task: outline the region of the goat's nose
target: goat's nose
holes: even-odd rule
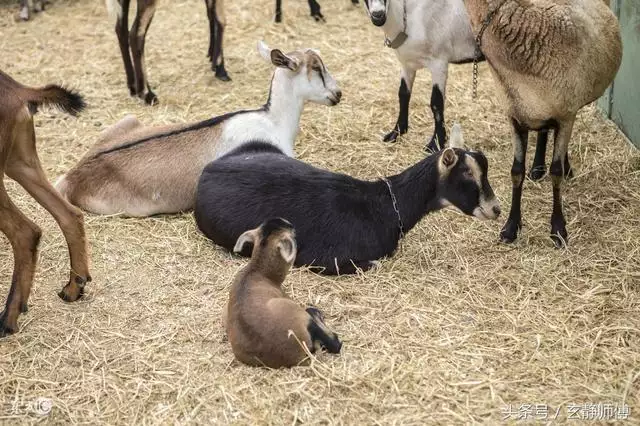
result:
[[[379,26],[383,25],[386,21],[386,15],[384,11],[376,11],[371,13],[372,23],[373,21],[374,25]]]
[[[496,206],[498,205],[492,207],[492,210],[496,217],[496,218],[500,216],[501,212],[501,210],[500,206]]]
[[[335,93],[336,98],[339,102],[341,100],[342,96],[342,92],[339,88]]]

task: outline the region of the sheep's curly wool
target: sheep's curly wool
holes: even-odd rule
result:
[[[524,122],[549,119],[574,115],[581,107],[597,99],[613,79],[621,61],[621,43],[617,19],[602,0],[466,0],[476,34],[490,11],[497,10],[483,36],[482,49],[490,64],[511,105],[510,115]]]

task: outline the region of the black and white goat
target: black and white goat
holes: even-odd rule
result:
[[[398,94],[399,100],[399,114],[394,129],[383,137],[385,142],[394,142],[398,136],[407,132],[409,105],[413,85],[417,69],[427,68],[431,71],[432,83],[431,107],[435,124],[434,133],[426,148],[432,151],[437,151],[445,145],[446,137],[444,113],[445,94],[449,63],[465,63],[473,60],[475,53],[475,39],[463,0],[365,0],[364,2],[372,23],[382,28],[385,35],[385,45],[395,50],[402,67],[400,86]]]
[[[482,153],[462,150],[462,132],[453,128],[452,147],[431,155],[399,174],[371,182],[320,169],[289,157],[273,145],[258,141],[245,145],[210,163],[204,170],[198,184],[195,209],[195,219],[200,230],[217,244],[232,251],[239,236],[249,229],[254,229],[269,217],[281,217],[291,222],[297,231],[298,251],[295,265],[309,265],[326,274],[352,274],[359,268],[364,271],[372,267],[377,259],[390,255],[396,250],[399,239],[425,215],[449,205],[454,206],[466,214],[483,219],[496,219],[500,213],[499,204],[487,179],[487,159]]]

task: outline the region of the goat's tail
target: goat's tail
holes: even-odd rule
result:
[[[108,12],[109,18],[113,21],[114,21],[121,18],[122,16],[123,11],[122,6],[118,0],[105,0],[106,6]]]
[[[41,105],[49,105],[54,106],[65,112],[75,116],[85,108],[86,104],[83,98],[80,94],[57,85],[48,85],[42,88],[36,89],[28,88],[25,97],[29,105],[29,109],[33,115],[37,112],[37,108]]]

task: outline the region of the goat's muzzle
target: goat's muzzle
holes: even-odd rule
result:
[[[370,14],[372,23],[376,26],[381,26],[385,24],[386,22],[386,13],[381,11],[382,12],[373,12]]]

